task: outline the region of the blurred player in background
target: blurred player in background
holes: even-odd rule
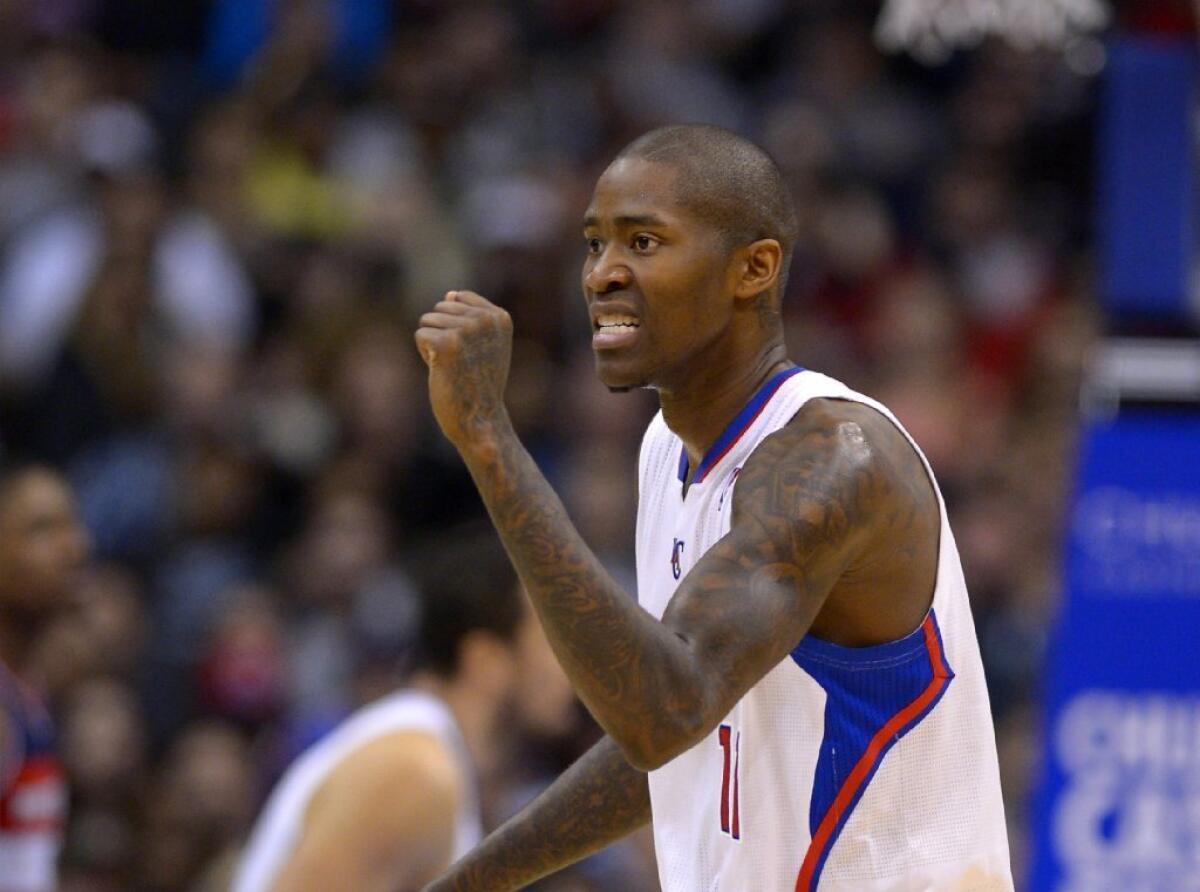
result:
[[[492,540],[468,540],[447,550],[425,568],[417,665],[406,687],[359,710],[293,764],[278,783],[253,830],[233,885],[234,892],[290,892],[341,889],[361,891],[418,889],[477,843],[481,834],[477,768],[495,761],[495,748],[504,728],[511,726],[518,685],[532,675],[541,679],[543,703],[562,713],[572,704],[571,690],[503,554]]]
[[[495,892],[522,887],[653,820],[660,879],[666,892],[833,890],[1012,890],[994,733],[980,655],[959,558],[933,475],[916,445],[886,408],[832,379],[794,366],[785,352],[780,304],[798,222],[776,165],[756,146],[720,127],[686,125],[655,130],[626,147],[599,179],[585,218],[583,283],[599,377],[611,390],[654,387],[663,407],[642,440],[637,539],[638,602],[621,590],[575,531],[560,502],[514,433],[503,403],[513,328],[507,313],[473,292],[452,292],[422,319],[416,342],[428,366],[431,401],[440,426],[462,454],[575,689],[610,737],[596,746],[525,812],[506,824],[433,888]]]
[[[60,611],[69,596],[72,579],[87,558],[91,542],[78,518],[71,490],[58,474],[44,467],[14,469],[0,477],[0,892],[47,892],[57,888],[56,866],[66,814],[67,790],[54,748],[54,729],[46,702],[38,692],[38,681],[30,670],[33,647],[49,621]]]

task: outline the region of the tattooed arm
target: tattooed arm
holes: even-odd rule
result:
[[[790,652],[816,617],[835,582],[880,537],[879,518],[894,516],[889,473],[857,424],[825,405],[804,408],[790,424],[761,443],[744,467],[734,493],[731,531],[701,558],[680,585],[661,622],[650,616],[611,579],[574,529],[562,505],[513,431],[502,402],[512,333],[508,314],[472,292],[454,292],[423,318],[416,340],[430,371],[431,402],[441,427],[462,454],[509,554],[528,591],[551,644],[584,703],[635,768],[652,770],[694,745],[720,721],[747,690]]]
[[[650,805],[646,775],[630,766],[610,738],[605,737],[523,810],[496,830],[441,878],[426,888],[425,892],[501,892],[518,889],[578,861],[633,832],[650,821]]]

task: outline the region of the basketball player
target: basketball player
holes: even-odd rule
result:
[[[598,181],[583,224],[587,250],[582,279],[598,375],[612,391],[652,386],[662,402],[641,449],[637,535],[638,602],[621,591],[577,535],[558,499],[514,434],[503,404],[512,323],[504,311],[471,291],[451,292],[422,318],[416,341],[429,370],[430,399],[441,428],[464,457],[563,667],[586,705],[609,735],[522,814],[502,827],[431,889],[517,889],[652,820],[662,888],[668,892],[832,890],[1005,890],[1012,889],[993,726],[962,570],[935,480],[920,451],[886,408],[823,375],[794,366],[785,351],[779,305],[798,224],[774,162],[754,145],[720,128],[687,124],[649,132],[623,150]]]
[[[31,651],[46,624],[66,602],[72,578],[86,559],[91,543],[77,517],[72,494],[60,476],[46,468],[28,466],[0,477],[0,892],[49,892],[57,887],[56,866],[66,814],[66,783],[53,747],[54,731],[50,715],[30,669]]]
[[[493,751],[518,680],[532,671],[542,677],[544,694],[565,711],[572,701],[570,689],[500,549],[478,545],[454,549],[425,587],[418,665],[409,686],[359,710],[290,766],[274,790],[250,838],[232,887],[236,892],[418,889],[478,842],[481,835],[475,768]]]

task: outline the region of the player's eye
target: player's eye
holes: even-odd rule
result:
[[[592,237],[587,239],[586,241],[588,253],[592,255],[597,255],[601,253],[602,249],[602,244],[599,238]]]
[[[639,234],[633,238],[633,248],[639,252],[647,252],[651,250],[656,246],[657,242],[653,237],[645,234]]]

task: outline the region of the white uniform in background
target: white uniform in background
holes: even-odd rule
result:
[[[232,887],[232,892],[267,892],[300,841],[305,817],[311,798],[333,770],[354,752],[376,739],[398,732],[421,732],[435,737],[456,759],[470,795],[458,814],[452,860],[457,860],[473,848],[483,836],[473,768],[459,730],[450,711],[441,700],[425,692],[405,690],[390,695],[359,710],[296,760],[278,782],[250,836]]]
[[[941,532],[933,606],[921,626],[899,640],[871,647],[847,648],[808,636],[738,702],[715,730],[697,745],[648,776],[659,871],[663,892],[914,892],[928,890],[987,892],[1013,889],[994,733],[982,665],[959,557],[938,490]],[[740,469],[763,439],[784,426],[810,398],[836,398],[864,403],[882,413],[912,440],[886,408],[822,374],[792,368],[770,379],[706,454],[685,499],[681,494],[688,456],[659,413],[647,429],[640,456],[637,568],[640,604],[660,619],[680,580],[706,551],[729,531],[732,493]]]
[[[58,887],[56,867],[66,820],[68,795],[64,774],[54,750],[54,726],[44,700],[0,663],[0,743],[5,749],[0,755],[0,892],[50,892]]]

